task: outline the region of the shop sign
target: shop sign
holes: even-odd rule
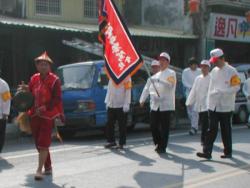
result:
[[[210,23],[209,27],[208,38],[214,39],[231,41],[244,42],[250,42],[250,23],[247,22],[246,17],[244,17],[229,15],[221,14],[211,13],[210,18]]]

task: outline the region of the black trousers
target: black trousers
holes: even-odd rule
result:
[[[155,145],[158,145],[159,148],[164,150],[167,148],[169,136],[170,120],[171,115],[172,111],[154,111],[152,110],[150,115],[151,115],[150,119],[150,123],[153,140]]]
[[[123,112],[123,108],[108,108],[107,113],[108,118],[106,126],[106,131],[107,141],[111,143],[115,142],[115,125],[116,121],[118,121],[119,129],[119,144],[121,145],[125,145],[126,143],[126,126],[127,114]]]
[[[206,136],[209,126],[209,124],[208,111],[204,111],[206,112],[200,112],[199,115],[199,121],[201,128],[201,144],[203,145],[205,144],[205,140]]]
[[[211,154],[212,152],[214,142],[217,136],[218,130],[218,126],[220,122],[221,134],[224,147],[224,154],[227,155],[231,155],[232,153],[232,127],[231,129],[232,121],[232,112],[219,112],[209,111],[209,129],[207,133],[205,144],[203,148],[203,152]]]
[[[6,125],[6,120],[2,119],[0,119],[0,154],[3,148],[5,139]]]

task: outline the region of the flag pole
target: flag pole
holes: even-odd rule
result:
[[[149,79],[153,86],[158,96],[159,97],[160,97],[159,93],[156,87],[154,82],[151,77],[152,76],[148,67],[145,62],[143,63],[147,73],[149,77]]]

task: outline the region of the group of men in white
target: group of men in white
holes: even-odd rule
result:
[[[202,158],[211,159],[212,157],[212,148],[217,135],[219,124],[221,129],[222,140],[224,145],[224,153],[221,158],[232,158],[232,132],[231,128],[232,124],[232,113],[234,109],[236,93],[240,88],[240,84],[241,82],[237,70],[224,60],[224,53],[221,49],[217,48],[210,52],[211,60],[202,60],[198,69],[198,63],[193,57],[189,61],[189,67],[184,70],[182,74],[182,82],[185,89],[187,111],[191,122],[191,128],[189,132],[190,136],[196,134],[198,129],[198,121],[201,126],[201,143],[203,147],[203,151],[197,153],[197,156]],[[155,151],[159,153],[165,153],[167,147],[170,122],[170,113],[175,110],[175,99],[176,77],[175,72],[168,67],[170,60],[170,55],[164,52],[160,54],[158,64],[154,60],[152,67],[159,66],[161,70],[149,78],[140,98],[140,104],[143,105],[147,97],[150,96],[151,118],[150,122],[154,144],[156,145]],[[163,67],[165,60],[167,65],[165,68]],[[211,66],[215,67],[210,72]]]
[[[224,152],[221,158],[232,158],[232,116],[235,106],[236,93],[240,88],[241,81],[238,74],[237,70],[225,61],[224,53],[221,49],[217,48],[210,52],[211,60],[202,60],[198,67],[198,63],[193,57],[189,61],[189,67],[184,70],[182,74],[182,81],[185,91],[187,111],[191,124],[190,135],[196,135],[199,123],[201,127],[201,143],[203,147],[203,151],[197,153],[197,156],[202,158],[211,159],[213,146],[215,140],[218,132],[218,127],[220,124],[222,140],[224,147]],[[171,115],[175,108],[176,72],[169,67],[171,60],[170,55],[163,51],[159,56],[158,61],[153,61],[151,65],[153,74],[147,81],[140,98],[140,105],[143,106],[147,98],[150,97],[150,125],[156,153],[166,153],[168,143]],[[110,83],[105,101],[108,107],[108,121],[107,125],[108,131],[108,136],[106,148],[110,148],[116,146],[114,135],[114,123],[117,118],[119,124],[121,137],[118,148],[123,150],[123,146],[126,142],[125,121],[123,114],[129,110],[131,95],[126,94],[131,91],[131,84],[126,88],[126,82],[120,86],[124,95],[120,93],[115,97],[108,95],[114,92],[109,92],[113,88]],[[245,88],[246,95],[250,100],[250,79],[249,86]],[[119,103],[119,105],[114,105]]]
[[[196,156],[208,159],[212,158],[212,152],[213,144],[216,138],[218,130],[220,124],[222,140],[224,147],[224,153],[221,158],[232,158],[232,116],[235,106],[235,100],[236,94],[240,87],[241,82],[238,73],[235,68],[229,65],[225,60],[223,51],[217,48],[210,52],[211,59],[209,61],[203,60],[200,65],[201,75],[199,75],[199,71],[195,64],[194,60],[190,60],[190,68],[185,69],[183,72],[182,81],[186,91],[186,98],[187,96],[186,104],[189,117],[191,121],[191,130],[189,131],[190,135],[196,134],[198,129],[198,121],[201,126],[201,143],[203,147],[203,152],[198,152]],[[215,66],[209,74],[211,64]]]

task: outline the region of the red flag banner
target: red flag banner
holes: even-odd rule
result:
[[[131,39],[131,36],[121,16],[118,11],[117,7],[115,5],[112,0],[99,0],[99,28],[100,32],[98,37],[104,46],[104,56],[106,64],[106,68],[109,75],[116,84],[121,83],[127,76],[131,76],[139,69],[142,64],[142,59],[140,55],[136,49]]]

